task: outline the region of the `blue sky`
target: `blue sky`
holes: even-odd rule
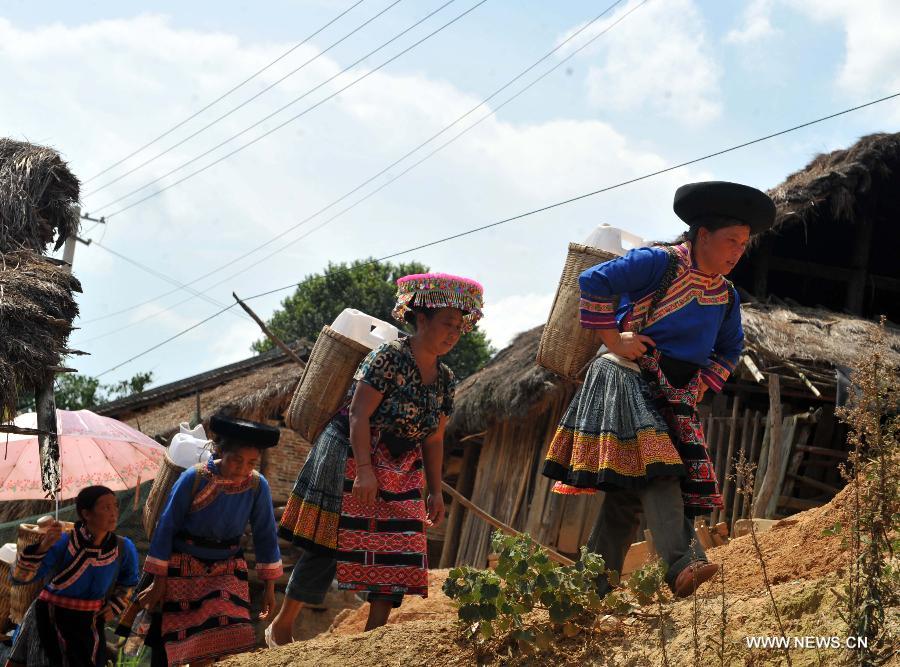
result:
[[[582,33],[535,74],[634,8],[632,13],[559,69],[462,138],[328,226],[254,266],[234,258],[325,206],[458,117],[602,11],[610,3],[489,0],[460,21],[349,90],[239,154],[176,187],[111,218],[105,228],[86,225],[83,234],[181,283],[223,266],[227,269],[193,286],[219,303],[289,284],[334,262],[382,255],[627,179],[900,90],[900,43],[891,32],[900,22],[900,5],[889,0],[849,3],[832,0],[753,0],[742,2],[675,0],[622,1],[605,19]],[[352,4],[351,0],[313,2],[226,3],[8,2],[0,10],[0,75],[6,83],[0,118],[3,134],[56,146],[84,181],[181,120],[300,41]],[[681,182],[715,177],[770,188],[821,152],[845,147],[867,132],[898,130],[900,102],[896,100],[504,227],[407,255],[439,270],[476,276],[487,286],[485,329],[498,346],[546,317],[569,240],[581,241],[602,221],[650,238],[674,237],[680,225],[671,212],[671,194]],[[393,0],[366,0],[327,30],[233,95],[144,153],[83,187],[84,209],[91,212],[187,161],[312,88],[447,0],[404,0],[342,44],[222,122],[114,185],[91,192],[254,94],[391,4]],[[83,373],[98,374],[212,314],[219,307],[184,292],[162,297],[172,286],[95,246],[77,248],[75,271],[83,283],[81,329],[73,335],[72,346],[92,352],[76,364]],[[258,330],[239,314],[227,313],[102,378],[108,382],[151,369],[160,383],[246,357]],[[247,136],[247,140],[320,99],[476,3],[456,0],[418,29]],[[276,308],[284,292],[252,302],[263,317]],[[227,148],[193,165],[204,166]]]

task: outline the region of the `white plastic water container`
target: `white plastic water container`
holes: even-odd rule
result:
[[[400,332],[396,327],[389,323],[380,320],[355,309],[347,308],[340,313],[331,326],[333,330],[373,350],[385,342],[391,342],[398,339]]]
[[[595,229],[587,238],[585,245],[619,255],[623,255],[629,250],[647,245],[646,240],[641,237],[621,229],[606,224],[602,224]]]
[[[198,424],[195,428],[191,429],[188,423],[182,422],[179,428],[179,433],[174,435],[168,448],[168,457],[178,466],[187,468],[198,463],[206,463],[211,456],[211,447],[202,424]]]
[[[17,551],[17,545],[14,543],[8,543],[0,547],[0,561],[9,564],[11,567],[15,562]]]

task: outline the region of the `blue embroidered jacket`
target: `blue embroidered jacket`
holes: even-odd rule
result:
[[[11,577],[14,584],[19,585],[50,578],[40,595],[41,599],[66,608],[85,611],[99,611],[107,601],[118,615],[124,609],[129,591],[137,583],[139,574],[139,562],[137,550],[131,540],[125,537],[118,538],[111,532],[99,547],[92,544],[93,538],[82,523],[78,523],[74,529],[64,534],[50,549],[43,553],[38,552],[39,544],[28,545],[18,556]]]
[[[216,462],[212,460],[203,468],[193,467],[184,471],[174,485],[156,526],[144,568],[150,574],[168,575],[168,561],[174,550],[200,559],[221,561],[237,555],[241,547],[236,543],[250,522],[256,558],[256,574],[262,580],[279,578],[283,573],[270,488],[266,479],[261,475],[252,475],[242,482],[234,483],[221,477]],[[199,545],[208,540],[220,542],[235,541],[232,546],[222,548]]]
[[[693,263],[690,242],[672,247],[678,259],[677,275],[647,322],[649,306],[669,264],[669,254],[664,248],[655,247],[634,249],[624,256],[595,266],[582,273],[579,280],[582,293],[580,312],[582,326],[587,328],[638,331],[652,338],[659,350],[665,355],[702,366],[702,378],[709,388],[718,392],[733,370],[742,351],[744,338],[738,295],[722,275],[702,273]],[[733,303],[729,312],[729,290]]]

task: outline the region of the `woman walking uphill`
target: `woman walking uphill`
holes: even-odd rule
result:
[[[282,607],[266,634],[269,647],[292,642],[292,625],[303,604],[321,604],[336,573],[341,588],[367,592],[370,605],[367,630],[386,624],[391,608],[399,606],[404,594],[427,596],[426,525],[441,523],[444,513],[441,485],[444,430],[453,408],[454,380],[451,370],[438,359],[452,350],[462,334],[471,330],[482,314],[482,286],[471,280],[442,274],[422,274],[398,279],[398,300],[393,312],[395,319],[415,326],[414,335],[373,350],[359,366],[344,405],[321,433],[301,471],[281,521],[280,535],[305,549],[292,573]],[[422,490],[426,480],[429,496],[423,501]]]
[[[123,610],[131,588],[137,583],[139,570],[137,549],[129,539],[115,535],[119,514],[118,501],[113,491],[104,486],[90,486],[81,490],[76,499],[77,522],[72,530],[62,534],[59,522],[52,522],[40,542],[26,547],[18,557],[12,576],[14,586],[37,580],[48,580],[38,598],[27,611],[6,666],[51,667],[104,667],[108,664],[104,625]]]
[[[681,186],[674,196],[674,211],[690,228],[676,243],[632,250],[623,257],[589,268],[581,276],[581,326],[598,330],[608,352],[591,364],[584,382],[561,421],[547,454],[543,474],[558,481],[554,490],[561,493],[608,491],[587,547],[604,558],[608,570],[621,571],[627,549],[633,541],[643,510],[657,551],[667,566],[667,583],[677,596],[686,596],[715,574],[718,566],[707,562],[689,518],[723,505],[695,407],[708,389],[718,392],[737,363],[744,342],[737,291],[725,277],[741,258],[751,236],[771,227],[776,209],[767,195],[751,187],[725,182],[704,182]],[[607,592],[609,584],[605,577],[598,584],[600,594]]]
[[[256,471],[262,451],[277,444],[280,433],[276,427],[230,417],[212,416],[210,426],[215,435],[219,457],[185,470],[175,483],[155,529],[144,568],[153,578],[152,584],[138,595],[138,602],[153,613],[146,641],[153,650],[152,665],[210,665],[216,658],[255,649],[256,635],[251,621],[247,566],[240,542],[248,523],[252,529],[257,577],[266,584],[260,619],[266,618],[275,605],[275,582],[283,573],[270,490],[266,479]]]

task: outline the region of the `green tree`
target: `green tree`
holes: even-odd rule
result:
[[[273,333],[284,340],[291,341],[303,338],[313,342],[325,324],[329,324],[347,307],[355,308],[381,320],[391,321],[391,312],[395,303],[396,279],[405,275],[428,272],[428,267],[416,262],[397,264],[367,260],[357,260],[349,264],[329,264],[324,273],[307,276],[298,286],[294,293],[286,298],[267,323]],[[483,367],[494,351],[484,333],[477,329],[462,337],[452,352],[443,359],[460,380]],[[272,344],[266,337],[253,343],[252,350],[262,352],[271,349]]]
[[[101,384],[98,378],[80,374],[65,374],[58,377],[55,384],[55,402],[58,409],[71,410],[90,409],[144,390],[153,380],[152,371],[135,374],[131,379],[108,385]],[[30,412],[35,410],[34,397],[31,392],[22,392],[19,397],[18,412]]]

